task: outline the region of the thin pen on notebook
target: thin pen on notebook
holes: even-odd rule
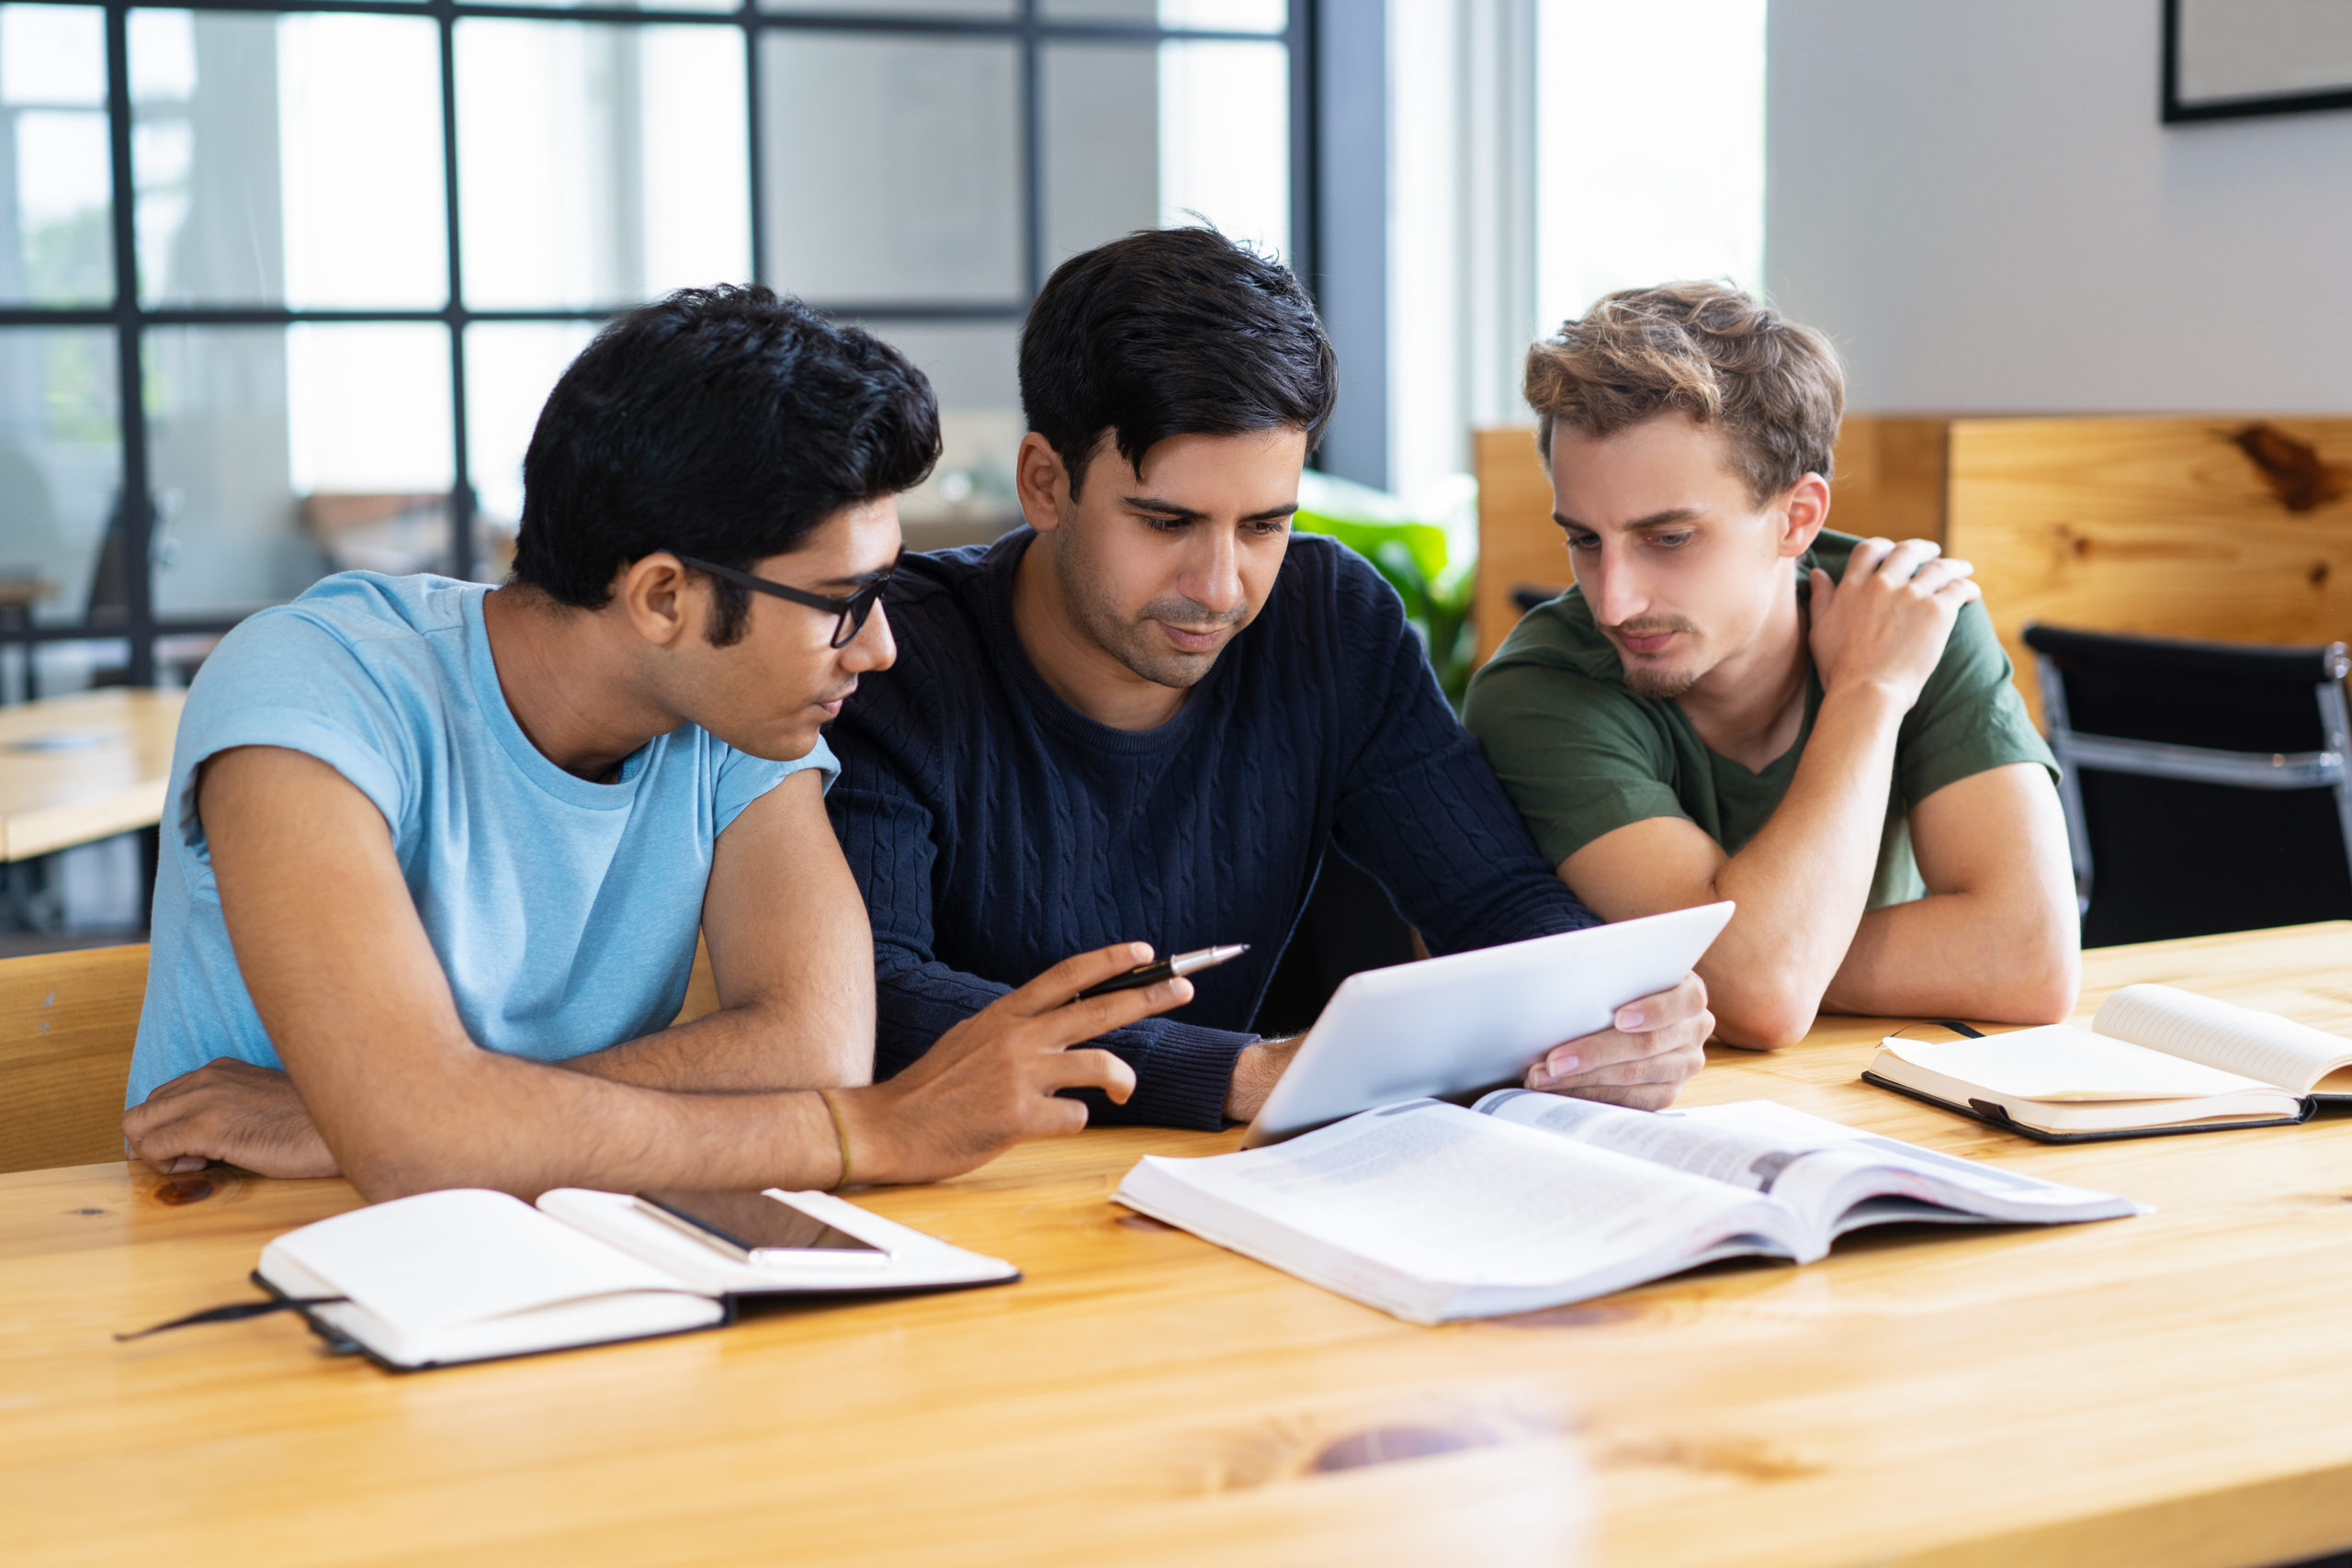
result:
[[[1078,993],[1074,999],[1085,999],[1114,992],[1150,986],[1163,980],[1221,964],[1249,951],[1249,944],[1216,946],[1182,954],[1138,966]]]

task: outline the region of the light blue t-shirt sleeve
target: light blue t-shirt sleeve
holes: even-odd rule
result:
[[[345,640],[300,613],[275,612],[254,616],[232,633],[207,660],[188,696],[178,730],[167,817],[175,850],[209,874],[210,859],[197,810],[196,780],[203,762],[229,750],[245,746],[275,746],[311,755],[335,770],[376,805],[396,839],[414,795],[419,765],[412,727],[401,723],[397,708]]]
[[[718,770],[714,818],[716,831],[722,834],[744,808],[792,774],[807,769],[820,770],[820,790],[829,791],[840,773],[840,764],[820,735],[811,750],[801,758],[787,761],[775,761],[749,755],[719,743],[722,755]]]

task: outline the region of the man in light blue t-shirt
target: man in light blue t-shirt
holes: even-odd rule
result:
[[[763,289],[688,291],[615,321],[564,374],[532,439],[514,581],[495,590],[440,578],[345,573],[239,626],[203,667],[182,718],[164,827],[151,970],[123,1123],[134,1153],[164,1171],[222,1159],[267,1175],[346,1175],[371,1199],[442,1187],[788,1188],[938,1178],[973,1167],[1020,1137],[1083,1124],[1085,1107],[1057,1091],[1087,1085],[1125,1099],[1134,1076],[1108,1052],[1065,1048],[1189,998],[1184,980],[1073,1003],[1074,993],[1149,956],[1125,942],[1067,961],[947,1034],[914,1069],[875,1086],[873,957],[868,920],[821,804],[836,766],[820,734],[866,671],[888,668],[896,652],[876,600],[900,549],[895,497],[927,473],[940,448],[931,389],[895,350]],[[699,931],[707,940],[720,1010],[675,1029]]]

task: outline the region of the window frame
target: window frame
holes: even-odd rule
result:
[[[107,327],[115,333],[123,558],[143,569],[127,571],[122,611],[42,623],[27,611],[0,621],[0,645],[23,649],[26,695],[37,694],[36,653],[42,643],[96,641],[127,643],[129,684],[154,685],[160,639],[225,633],[243,616],[159,616],[155,611],[153,543],[156,512],[144,396],[150,329],[378,322],[439,324],[449,333],[454,478],[449,498],[449,558],[456,575],[473,576],[477,499],[470,479],[465,354],[467,329],[475,323],[605,321],[616,312],[610,307],[474,310],[464,302],[455,31],[460,20],[486,18],[631,26],[703,26],[739,28],[745,45],[750,240],[753,278],[768,282],[760,40],[768,33],[798,32],[874,37],[992,39],[1015,43],[1023,294],[1001,302],[808,300],[820,311],[876,325],[1020,321],[1046,274],[1042,70],[1046,48],[1069,41],[1153,45],[1176,39],[1278,42],[1288,50],[1291,266],[1312,288],[1317,276],[1316,11],[1322,0],[1290,0],[1285,28],[1277,33],[1170,27],[1155,23],[1046,17],[1041,0],[1015,0],[1005,17],[762,11],[755,4],[700,10],[475,3],[471,0],[191,0],[136,6],[128,0],[40,0],[104,13],[110,164],[110,227],[117,288],[111,306],[0,305],[0,332],[43,327]],[[349,13],[428,17],[437,28],[449,298],[441,309],[349,310],[141,304],[136,242],[128,21],[134,8],[272,15]]]

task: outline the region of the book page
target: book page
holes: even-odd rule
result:
[[[1600,1273],[1627,1258],[1668,1248],[1731,1212],[1758,1206],[1753,1194],[1597,1148],[1583,1147],[1440,1102],[1420,1100],[1370,1112],[1288,1142],[1255,1150],[1191,1160],[1147,1156],[1142,1165],[1318,1241],[1418,1278],[1468,1284],[1545,1285]]]
[[[1686,1113],[1690,1118],[1746,1130],[1752,1136],[1807,1146],[1818,1153],[1905,1171],[2003,1202],[2065,1206],[2110,1199],[2109,1194],[2056,1183],[1987,1163],[1945,1153],[1822,1118],[1770,1100],[1750,1100],[1694,1109]],[[1922,1191],[1910,1194],[1949,1203],[1952,1196]]]
[[[1995,1100],[2029,1100],[2052,1102],[2196,1099],[2267,1087],[2261,1080],[2143,1045],[2062,1024],[2026,1029],[1976,1039],[1918,1041],[1890,1037],[1882,1043],[1883,1050],[1905,1062],[1976,1089]]]
[[[2083,1217],[2132,1212],[2132,1204],[2105,1193],[2068,1187],[1857,1129],[1768,1100],[1742,1101],[1676,1111],[1645,1112],[1525,1091],[1505,1090],[1479,1102],[1488,1114],[1764,1193],[1787,1206],[1812,1227],[1817,1247],[1853,1224],[1928,1215],[1905,1204],[1939,1206],[1946,1212],[2018,1219]]]
[[[454,1190],[425,1193],[354,1211],[291,1232],[270,1244],[308,1271],[403,1334],[414,1336],[584,1298],[645,1292],[684,1293],[683,1281],[576,1231],[504,1193]]]
[[[2098,1010],[2092,1027],[2102,1033],[2304,1094],[2331,1071],[2352,1060],[2352,1041],[2268,1013],[2162,985],[2139,983],[2118,990]]]
[[[1818,1137],[1792,1142],[1781,1132],[1738,1122],[1705,1120],[1685,1111],[1649,1112],[1556,1095],[1507,1089],[1483,1098],[1475,1108],[1481,1113],[1754,1191],[1770,1192],[1781,1172],[1795,1160],[1826,1145]]]

